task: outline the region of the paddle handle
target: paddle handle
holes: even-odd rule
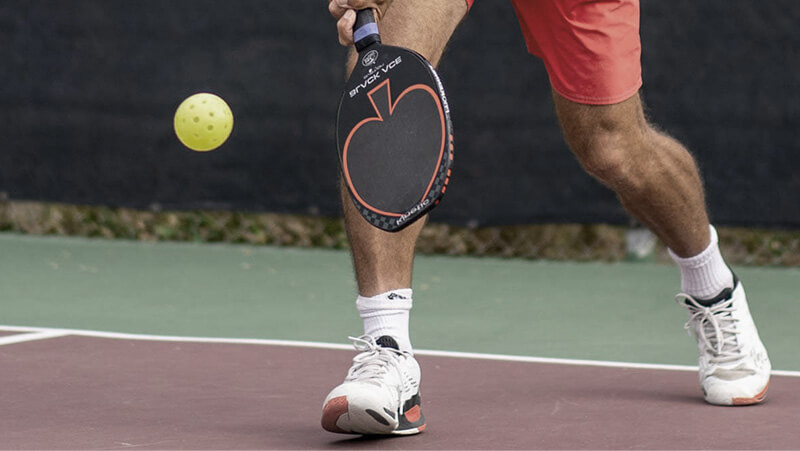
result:
[[[359,52],[373,44],[381,42],[380,36],[377,25],[374,12],[371,8],[357,11],[357,15],[354,27],[354,38],[356,50]]]

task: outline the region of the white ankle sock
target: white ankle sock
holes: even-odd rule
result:
[[[382,336],[387,335],[394,337],[398,344],[400,350],[412,352],[411,342],[409,336],[409,312],[412,306],[412,289],[405,288],[390,291],[371,297],[358,296],[356,303],[360,316],[364,320],[364,333],[377,339]]]
[[[679,265],[681,272],[681,284],[683,292],[699,299],[708,299],[718,295],[724,288],[733,288],[733,274],[723,259],[718,246],[718,236],[714,227],[710,225],[710,243],[707,248],[696,256],[685,258],[678,257],[671,249],[669,253],[673,260]]]

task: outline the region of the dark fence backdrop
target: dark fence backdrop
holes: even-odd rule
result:
[[[165,209],[216,208],[338,215],[337,166],[332,124],[343,79],[344,50],[337,45],[334,25],[323,0],[272,1],[268,0],[123,0],[29,1],[0,0],[0,191],[6,198]],[[800,4],[793,0],[748,1],[742,0],[642,0],[644,95],[652,119],[691,148],[702,167],[714,222],[731,225],[800,226],[800,80]],[[456,130],[456,164],[450,190],[433,219],[458,224],[514,224],[549,221],[625,223],[627,218],[613,194],[585,175],[563,144],[552,109],[546,73],[538,59],[528,56],[509,1],[479,0],[453,40],[440,68],[448,92]],[[200,90],[217,93],[230,103],[236,119],[233,135],[223,149],[203,154],[182,149],[172,131],[172,113],[183,98]]]

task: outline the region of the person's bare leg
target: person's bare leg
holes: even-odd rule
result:
[[[360,295],[369,297],[395,289],[410,287],[415,243],[424,223],[423,219],[401,231],[392,233],[383,231],[371,225],[363,219],[354,206],[344,186],[342,186],[342,197],[346,231],[350,242],[357,282]],[[426,57],[435,67],[438,63],[447,43],[455,29],[466,13],[467,9],[464,0],[397,0],[391,5],[380,24],[381,35],[383,44],[407,47]],[[352,51],[348,63],[348,75],[355,62],[355,55]]]
[[[324,400],[321,424],[325,430],[339,433],[412,435],[424,431],[426,424],[422,413],[419,388],[421,381],[420,368],[413,354],[408,331],[408,320],[412,302],[411,278],[415,244],[425,220],[419,221],[396,233],[385,232],[371,225],[359,214],[348,195],[346,187],[342,183],[341,190],[346,228],[351,247],[359,293],[355,304],[364,323],[364,336],[355,339],[356,348],[362,352],[355,358],[344,382],[333,389]],[[390,6],[379,26],[384,44],[411,48],[437,64],[450,37],[466,12],[465,0],[397,0]],[[348,74],[356,61],[352,50],[348,62]]]
[[[586,171],[615,192],[626,210],[650,228],[673,252],[682,257],[696,256],[707,247],[710,240],[708,219],[701,180],[692,156],[680,143],[647,123],[638,94],[621,103],[604,106],[583,105],[568,100],[554,92],[555,107],[567,143]]]
[[[700,380],[706,402],[721,405],[745,405],[762,402],[769,386],[770,362],[749,311],[744,290],[725,263],[718,248],[715,231],[709,226],[702,186],[696,165],[688,151],[675,140],[653,128],[646,121],[638,95],[618,104],[607,106],[590,106],[574,103],[554,93],[556,108],[567,141],[585,169],[616,192],[624,207],[653,230],[671,249],[673,258],[681,268],[682,292],[675,299],[689,312],[688,326],[700,345]]]
[[[680,143],[650,126],[646,121],[638,95],[618,104],[607,106],[590,106],[574,103],[554,93],[557,114],[570,147],[586,170],[615,192],[627,210],[650,228],[668,245],[681,269],[682,292],[675,299],[689,311],[689,327],[700,345],[700,378],[705,400],[711,404],[728,405],[743,405],[761,402],[766,395],[771,365],[749,311],[743,286],[738,283],[723,259],[718,247],[715,231],[709,226],[701,181],[693,158]],[[711,323],[715,325],[709,333]]]

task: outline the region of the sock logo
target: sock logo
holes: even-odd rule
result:
[[[390,300],[392,300],[399,299],[406,300],[407,298],[403,296],[393,292],[386,297]]]

